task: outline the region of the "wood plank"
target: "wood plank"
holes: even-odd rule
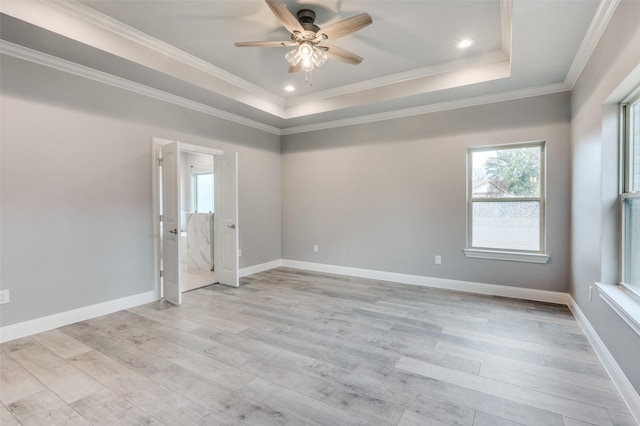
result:
[[[156,419],[128,401],[114,393],[108,389],[104,388],[92,394],[73,402],[71,406],[86,419],[94,425],[145,425],[158,426],[163,424]]]
[[[444,290],[352,277],[279,268],[241,279],[241,288],[210,286],[187,293],[181,306],[157,302],[99,317],[0,345],[0,402],[1,423],[48,424],[106,424],[325,425],[511,425],[578,426],[592,423],[602,425],[631,425],[636,424],[574,318],[565,306]]]
[[[405,411],[400,421],[397,426],[449,426],[449,423],[445,423],[411,411]]]
[[[452,355],[459,357],[466,357],[483,365],[491,365],[500,367],[515,371],[529,374],[544,378],[575,385],[584,386],[619,395],[615,386],[608,377],[604,377],[585,373],[579,373],[546,365],[521,361],[511,358],[471,349],[440,342],[436,345],[435,352]]]
[[[211,413],[202,406],[186,398],[126,365],[110,358],[99,352],[92,351],[78,356],[70,360],[73,365],[82,370],[103,384],[113,392],[146,412],[161,422],[167,424],[179,424],[190,419],[197,423],[199,419],[212,419]],[[185,413],[181,421],[179,413]]]
[[[20,424],[17,420],[9,411],[5,405],[0,403],[0,425],[5,426],[19,426]]]
[[[414,360],[406,357],[400,359],[396,367],[403,370],[444,381],[509,400],[526,404],[562,415],[586,421],[595,421],[603,425],[613,425],[605,409],[580,402],[554,396],[525,387],[517,386],[491,379],[455,371],[421,361]]]
[[[84,418],[64,401],[50,390],[46,389],[37,393],[24,398],[8,405],[9,412],[17,419],[20,424],[29,425],[55,426],[60,425],[90,425],[91,423]]]
[[[92,349],[77,340],[57,329],[49,331],[32,336],[33,339],[52,352],[62,358],[70,358],[89,351]]]
[[[36,344],[13,352],[9,355],[13,359],[67,403],[71,403],[102,388],[101,384],[97,382],[87,375],[80,371],[52,352],[40,345]]]
[[[39,392],[45,390],[45,386],[23,367],[3,351],[0,351],[0,402],[6,405]]]
[[[474,421],[473,426],[522,426],[522,423],[518,423],[479,411],[477,411]]]
[[[591,405],[611,409],[617,411],[622,411],[626,410],[626,405],[619,395],[609,392],[604,392],[598,389],[571,384],[564,383],[548,378],[541,377],[527,373],[510,370],[493,365],[487,364],[483,364],[480,370],[480,376],[519,386],[568,399],[585,403]]]

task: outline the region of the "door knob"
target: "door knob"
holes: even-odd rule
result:
[[[230,224],[232,225],[227,225],[227,227],[232,229],[236,229],[236,225],[234,224]]]
[[[169,233],[171,233],[175,235],[177,234],[177,229],[172,229],[174,230],[170,230]]]

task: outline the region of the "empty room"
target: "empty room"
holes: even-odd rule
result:
[[[636,0],[50,0],[0,0],[0,425],[364,425],[561,426],[640,425],[640,1]]]

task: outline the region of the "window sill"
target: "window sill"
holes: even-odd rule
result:
[[[613,284],[596,283],[599,291],[599,295],[625,322],[640,336],[640,304],[637,299],[621,286]]]
[[[467,258],[472,258],[496,260],[510,261],[532,263],[545,264],[549,261],[550,257],[549,255],[537,253],[511,252],[475,249],[462,249]]]

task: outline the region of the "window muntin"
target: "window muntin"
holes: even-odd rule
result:
[[[544,142],[537,142],[486,147],[469,149],[469,201],[468,246],[472,249],[479,249],[536,253],[544,253]]]
[[[621,149],[623,170],[623,179],[620,200],[621,219],[620,224],[620,283],[631,291],[640,296],[640,89],[622,104],[623,149]]]

